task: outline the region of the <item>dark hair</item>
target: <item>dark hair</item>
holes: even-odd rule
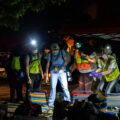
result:
[[[102,48],[98,48],[96,51],[96,54],[99,56],[103,55],[103,51]]]

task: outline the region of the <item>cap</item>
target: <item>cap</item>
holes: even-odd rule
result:
[[[51,50],[59,50],[60,48],[58,44],[57,43],[53,43],[51,46]]]

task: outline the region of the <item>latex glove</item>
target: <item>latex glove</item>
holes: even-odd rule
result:
[[[97,73],[93,74],[93,77],[98,77],[102,76],[102,73]]]
[[[96,71],[92,72],[89,74],[89,77],[93,77],[94,75],[95,73],[96,75]]]

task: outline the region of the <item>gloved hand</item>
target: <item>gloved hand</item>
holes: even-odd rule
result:
[[[95,73],[96,75],[96,71],[92,72],[89,74],[89,77],[93,77],[94,75]]]
[[[98,77],[102,76],[102,73],[97,73],[93,74],[93,77]]]

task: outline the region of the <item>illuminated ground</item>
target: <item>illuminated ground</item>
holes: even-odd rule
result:
[[[5,100],[6,101],[7,100],[8,101],[10,97],[9,91],[10,91],[9,85],[8,81],[2,79],[0,82],[0,100]],[[42,90],[49,90],[50,85],[48,85],[42,84]],[[78,85],[69,85],[69,88],[70,92]],[[23,94],[25,97],[25,93],[26,89],[25,85],[23,85]]]

